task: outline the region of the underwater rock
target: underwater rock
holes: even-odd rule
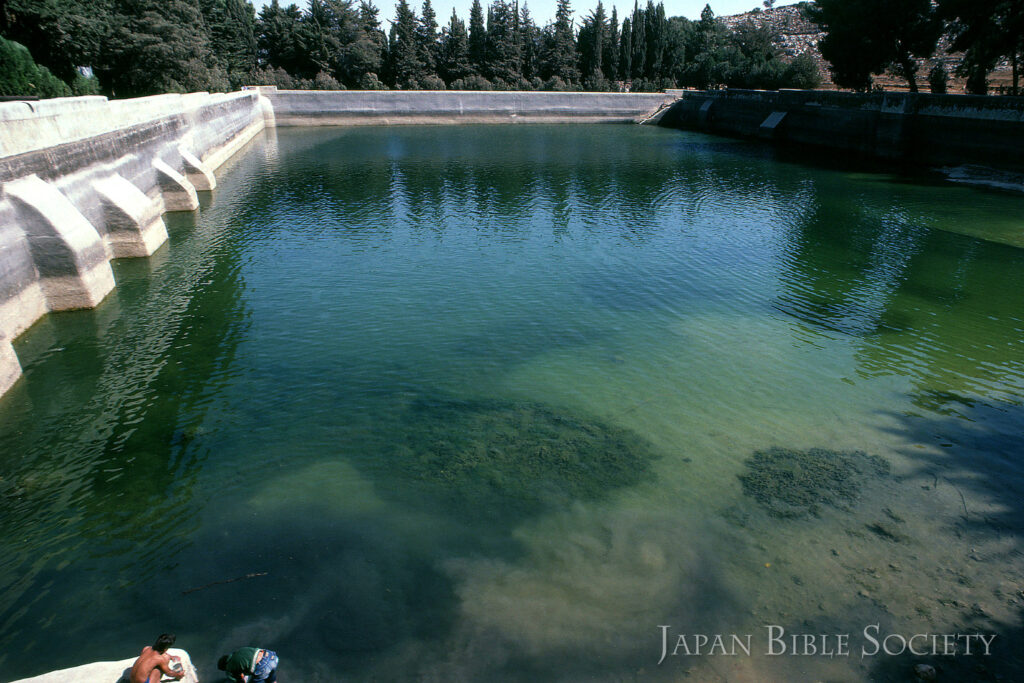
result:
[[[890,467],[882,458],[859,451],[842,452],[819,448],[803,451],[774,447],[766,451],[757,451],[746,462],[746,472],[739,475],[744,493],[758,501],[775,518],[796,518],[819,514],[822,504],[843,509],[855,500],[864,481],[869,478],[887,475]]]
[[[412,480],[434,493],[478,511],[531,512],[550,505],[563,505],[571,500],[599,498],[614,489],[638,483],[649,471],[654,454],[649,444],[633,432],[563,410],[528,402],[420,398],[414,399],[400,415],[384,459],[390,475]]]

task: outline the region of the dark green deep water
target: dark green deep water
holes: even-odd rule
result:
[[[219,186],[197,215],[167,215],[170,243],[151,259],[114,262],[118,288],[98,310],[47,316],[14,342],[26,376],[0,403],[0,681],[91,661],[127,658],[162,631],[173,631],[211,682],[217,654],[252,643],[279,651],[283,681],[400,680],[702,680],[904,680],[915,662],[934,662],[952,679],[1021,672],[1024,505],[1024,196],[776,156],[760,145],[653,128],[620,126],[471,126],[285,130],[259,138],[219,172]],[[882,633],[996,633],[991,657],[860,657],[865,625]],[[767,623],[798,633],[850,634],[850,657],[765,657]],[[676,634],[752,634],[751,656],[661,656],[661,624]]]

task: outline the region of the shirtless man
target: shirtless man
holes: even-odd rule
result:
[[[162,675],[166,674],[176,679],[181,679],[186,674],[179,664],[176,670],[171,668],[172,661],[178,662],[179,658],[166,654],[167,649],[173,645],[176,639],[173,634],[161,634],[153,646],[146,646],[132,667],[129,678],[129,683],[158,683]]]

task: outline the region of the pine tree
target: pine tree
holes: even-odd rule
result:
[[[454,8],[448,26],[442,30],[439,58],[439,74],[449,85],[456,80],[465,78],[474,73],[469,59],[468,34],[464,22],[459,19]]]
[[[469,35],[469,59],[476,73],[482,74],[485,68],[486,56],[486,31],[482,6],[479,0],[473,0],[470,12]]]
[[[553,77],[557,77],[567,84],[576,83],[579,79],[579,71],[576,65],[577,61],[577,50],[573,28],[572,13],[570,0],[557,0],[556,18],[550,36],[550,43],[547,50],[545,71]]]
[[[418,87],[419,80],[427,75],[420,57],[417,38],[418,18],[405,0],[399,0],[396,9],[396,17],[392,27],[392,33],[393,39],[390,51],[392,59],[393,78],[396,86],[405,89],[413,89]]]
[[[531,16],[526,3],[521,7],[519,23],[521,42],[521,71],[524,79],[529,80],[539,76],[539,31]]]
[[[521,77],[519,40],[517,35],[518,21],[517,11],[514,6],[503,0],[494,0],[488,11],[487,53],[486,76],[493,81],[500,81],[506,84],[516,84]]]
[[[819,45],[821,53],[832,65],[833,79],[837,85],[864,90],[871,86],[871,75],[889,70],[897,73],[906,79],[912,93],[917,91],[916,71],[917,67],[916,58],[929,58],[934,52],[941,29],[930,0],[817,0],[809,11],[810,17],[822,26],[826,33]]]
[[[422,13],[417,26],[416,36],[419,59],[422,64],[426,74],[436,74],[438,42],[436,15],[429,0],[423,0]]]

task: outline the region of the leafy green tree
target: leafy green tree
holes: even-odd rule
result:
[[[819,87],[822,79],[816,62],[810,52],[803,52],[791,61],[783,75],[784,87],[799,89],[815,89]]]
[[[942,28],[930,0],[817,0],[808,10],[809,17],[823,27],[826,33],[819,45],[821,53],[832,64],[833,78],[837,85],[866,91],[871,85],[871,75],[890,70],[906,80],[911,91],[917,92],[917,58],[929,58],[934,52]]]
[[[290,74],[306,73],[312,69],[304,39],[305,27],[302,20],[302,14],[297,5],[291,4],[283,9],[277,0],[272,0],[270,4],[262,8],[256,22],[257,61],[263,68],[278,69]]]
[[[231,88],[226,73],[218,64],[210,48],[207,30],[198,3],[194,0],[117,0],[116,14],[113,18],[112,38],[106,48],[101,77],[117,96],[136,96],[160,93],[202,90],[220,91]]]
[[[252,5],[242,0],[201,0],[200,7],[208,33],[211,49],[218,64],[227,74],[233,88],[240,87],[256,65],[256,52],[255,17]]]
[[[37,65],[26,47],[16,42],[0,38],[0,64],[4,65],[0,72],[0,96],[31,96],[43,98],[58,97],[72,95],[69,87],[45,67]]]
[[[663,69],[664,74],[674,82],[678,83],[686,80],[686,72],[688,64],[688,49],[693,39],[693,23],[684,17],[672,17],[668,19],[666,46]]]
[[[33,63],[44,66],[60,79],[69,82],[77,76],[76,66],[96,66],[101,62],[104,44],[109,40],[113,10],[112,0],[0,0],[0,35],[25,46],[33,57]]]

